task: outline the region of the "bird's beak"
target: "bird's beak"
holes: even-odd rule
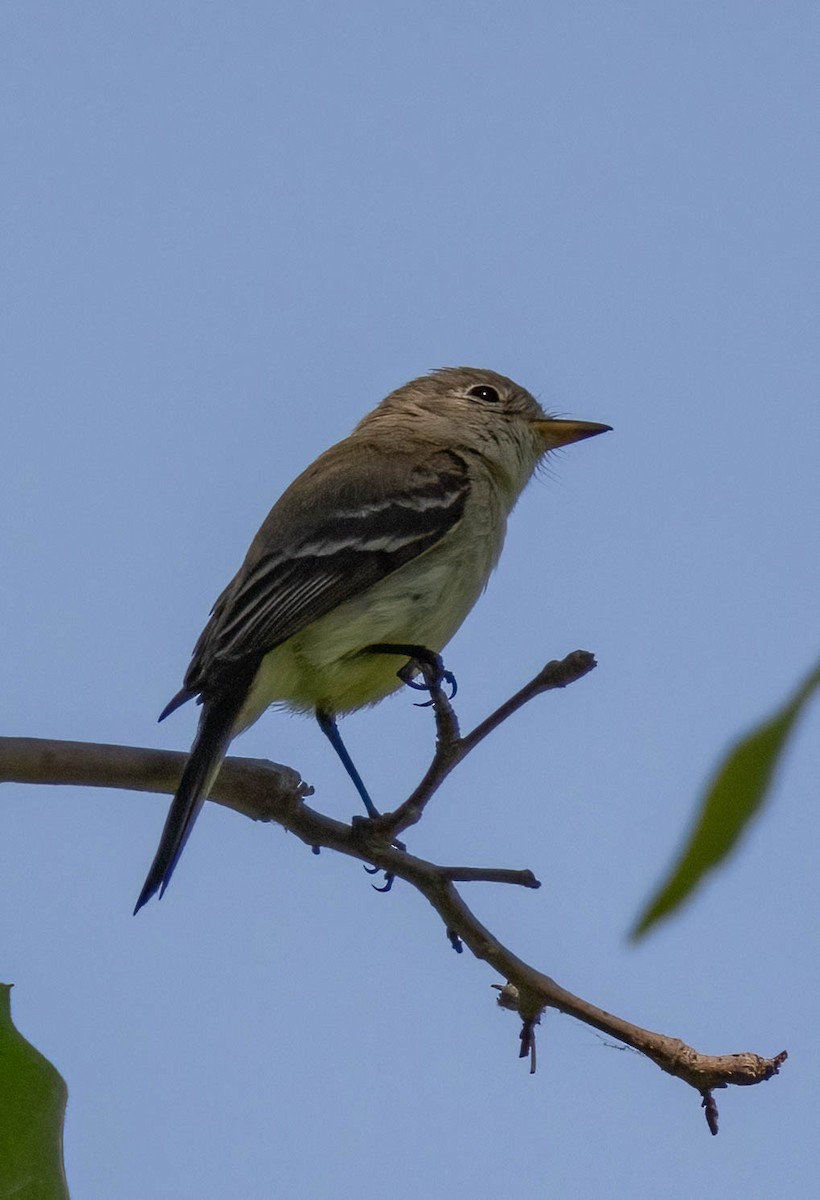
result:
[[[599,423],[568,419],[549,418],[533,421],[542,441],[544,451],[549,450],[576,442],[612,430],[609,425]]]

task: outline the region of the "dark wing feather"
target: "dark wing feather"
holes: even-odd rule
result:
[[[469,489],[467,463],[452,451],[434,452],[408,475],[405,455],[381,450],[379,464],[373,464],[373,447],[362,463],[350,462],[351,444],[341,463],[336,448],[326,453],[283,495],[261,528],[239,573],[219,598],[194,651],[183,689],[188,695],[221,693],[240,663],[259,658],[325,614],[431,548],[461,520]],[[304,494],[314,497],[314,511],[304,511]]]

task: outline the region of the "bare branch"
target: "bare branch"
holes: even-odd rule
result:
[[[462,739],[466,754],[511,716],[532,699],[548,691],[564,688],[594,670],[597,664],[593,654],[587,651],[577,650],[572,652],[562,660],[550,660],[538,674],[512,697]]]
[[[175,792],[188,757],[187,753],[116,745],[28,738],[0,737],[0,782],[13,782],[101,787],[166,794]],[[242,785],[243,770],[257,768],[263,770],[272,803],[296,803],[313,791],[293,768],[265,760],[234,758],[224,780],[221,774],[212,790],[211,799],[255,820],[280,819],[260,812],[257,802],[249,806],[245,801]]]
[[[530,872],[495,869],[445,867],[413,856],[394,844],[387,844],[376,822],[341,823],[310,808],[304,801],[311,790],[293,769],[259,760],[230,758],[225,761],[210,798],[256,820],[275,820],[313,849],[328,848],[370,864],[413,885],[440,915],[453,948],[467,947],[506,980],[498,1002],[517,1010],[522,1019],[521,1051],[534,1069],[535,1027],[543,1010],[551,1006],[638,1050],[666,1072],[686,1082],[701,1095],[710,1129],[717,1130],[717,1109],[711,1091],[730,1084],[751,1085],[773,1077],[786,1058],[786,1052],[769,1059],[750,1052],[719,1056],[703,1055],[680,1040],[641,1028],[576,996],[514,954],[477,919],[454,886],[454,881],[480,880],[538,886]],[[174,792],[186,755],[168,751],[23,738],[0,738],[0,782],[67,784],[169,793]],[[458,744],[470,748],[538,691],[565,685],[555,681],[563,664],[549,664],[535,680]]]
[[[435,755],[422,780],[406,801],[395,810],[369,822],[373,830],[393,838],[419,821],[429,800],[451,772],[478,744],[529,701],[547,691],[565,687],[592,671],[597,664],[591,652],[576,650],[562,660],[552,660],[526,685],[465,736],[461,737],[453,710],[440,685],[425,672],[436,717],[437,737]]]
[[[441,871],[444,877],[453,882],[484,882],[505,883],[522,886],[526,888],[537,889],[541,887],[541,883],[529,869],[519,870],[499,868],[447,867],[441,867]]]

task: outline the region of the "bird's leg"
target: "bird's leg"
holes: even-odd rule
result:
[[[374,818],[380,815],[379,811],[372,802],[366,787],[341,738],[335,719],[327,712],[317,708],[315,715],[320,728],[330,742],[339,757],[362,800],[369,817]]]
[[[337,753],[363,802],[369,818],[376,818],[381,815],[370,798],[369,794],[341,738],[335,719],[327,712],[317,709],[315,715],[320,728],[327,737]],[[390,872],[385,872],[385,884],[380,887],[372,885],[378,892],[387,892],[391,890],[395,876]],[[364,866],[368,874],[377,874],[381,868]],[[392,844],[398,849],[403,851],[405,847],[404,843],[396,839]],[[354,818],[354,821],[364,821],[364,818]]]
[[[369,646],[362,652],[399,655],[407,656],[409,661],[397,672],[398,677],[408,686],[418,690],[424,690],[431,692],[445,683],[451,689],[449,699],[452,700],[457,691],[457,682],[453,673],[445,668],[441,656],[425,646],[410,644],[378,643]],[[431,682],[425,677],[424,682],[418,682],[413,678],[424,666],[429,669]],[[431,700],[420,706],[429,706]]]

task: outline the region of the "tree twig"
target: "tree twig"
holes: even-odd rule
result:
[[[442,875],[452,882],[482,882],[505,883],[516,885],[531,889],[541,888],[541,884],[530,869],[521,870],[498,868],[453,867],[440,867]]]

